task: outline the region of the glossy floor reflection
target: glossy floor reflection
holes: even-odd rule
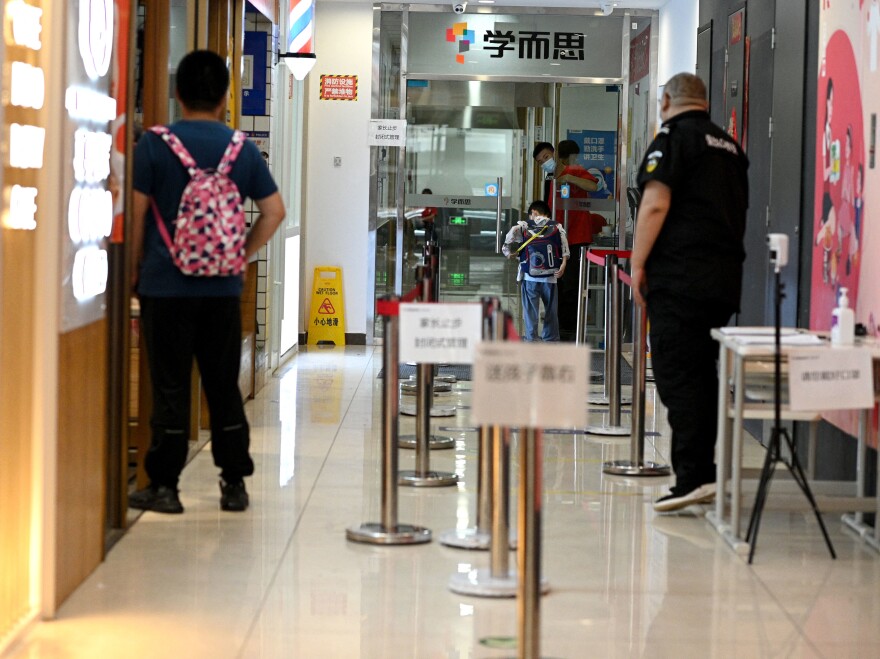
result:
[[[57,621],[38,624],[10,654],[14,658],[178,657],[211,658],[486,658],[511,656],[513,651],[487,647],[485,640],[516,636],[516,602],[459,596],[446,589],[451,574],[489,565],[488,553],[452,549],[435,542],[418,546],[380,547],[346,542],[345,527],[379,519],[381,351],[363,348],[304,351],[248,405],[257,473],[249,482],[252,507],[245,515],[219,511],[216,471],[206,449],[187,468],[181,484],[184,516],[143,515],[97,570],[60,609]],[[543,567],[552,589],[541,605],[542,655],[557,658],[608,657],[880,657],[880,557],[845,531],[835,515],[825,516],[840,558],[830,561],[814,521],[808,514],[767,511],[755,566],[749,566],[716,535],[697,508],[675,516],[656,516],[650,502],[663,491],[669,479],[642,481],[602,476],[602,461],[628,458],[628,439],[545,434]],[[454,488],[400,488],[399,521],[427,526],[435,532],[472,525],[475,508],[476,438],[466,408],[455,417],[433,420],[457,440],[453,450],[431,452],[432,468],[459,473],[464,481]],[[669,443],[663,413],[648,390],[648,459],[665,463]],[[462,383],[447,399],[468,406],[470,383]],[[401,451],[400,468],[412,468],[413,451]],[[400,433],[414,433],[414,418],[403,417]],[[517,465],[510,471],[516,488]]]

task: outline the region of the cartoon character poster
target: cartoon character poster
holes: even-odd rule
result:
[[[864,324],[871,335],[878,336],[877,321],[880,308],[880,287],[867,285],[880,277],[880,263],[867,255],[880,254],[880,230],[869,219],[874,209],[880,207],[880,179],[872,161],[867,158],[872,117],[871,110],[880,104],[880,76],[876,70],[877,40],[880,35],[880,7],[877,0],[823,0],[821,5],[819,43],[819,73],[817,89],[817,108],[810,311],[810,329],[830,330],[832,312],[843,288],[848,289],[848,298],[855,311],[856,322]],[[852,435],[856,433],[856,413],[840,412],[828,415],[828,420]]]

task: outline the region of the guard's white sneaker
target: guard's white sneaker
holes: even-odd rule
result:
[[[716,488],[715,483],[707,483],[696,488],[685,494],[670,494],[655,501],[653,507],[656,512],[670,512],[682,509],[694,504],[705,503],[709,503],[713,501],[715,497]]]

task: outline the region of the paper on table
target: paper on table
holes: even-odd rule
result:
[[[768,335],[773,336],[775,333],[775,327],[738,327],[734,326],[720,328],[720,333],[727,335],[746,336],[753,335],[764,336]],[[780,332],[782,336],[796,334],[800,331],[796,328],[781,328]]]
[[[781,344],[787,346],[817,346],[825,344],[822,338],[814,334],[804,333],[803,334],[781,335]],[[773,333],[769,335],[756,335],[734,336],[739,343],[746,345],[771,345],[776,342]]]

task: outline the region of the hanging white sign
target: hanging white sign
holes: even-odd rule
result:
[[[378,119],[371,120],[369,125],[368,142],[369,146],[386,146],[401,147],[406,145],[407,121],[399,119]]]
[[[862,348],[835,348],[797,350],[789,352],[789,386],[790,408],[796,411],[822,411],[838,409],[860,409],[873,407],[874,401],[872,356],[869,350]]]
[[[474,377],[472,419],[475,424],[538,428],[586,427],[587,421],[590,363],[590,352],[588,346],[573,346],[569,344],[517,342],[481,342],[477,347],[473,373]]]
[[[400,304],[400,321],[399,340],[400,360],[404,362],[473,364],[475,347],[481,339],[482,315],[479,303],[453,304],[430,303]]]

